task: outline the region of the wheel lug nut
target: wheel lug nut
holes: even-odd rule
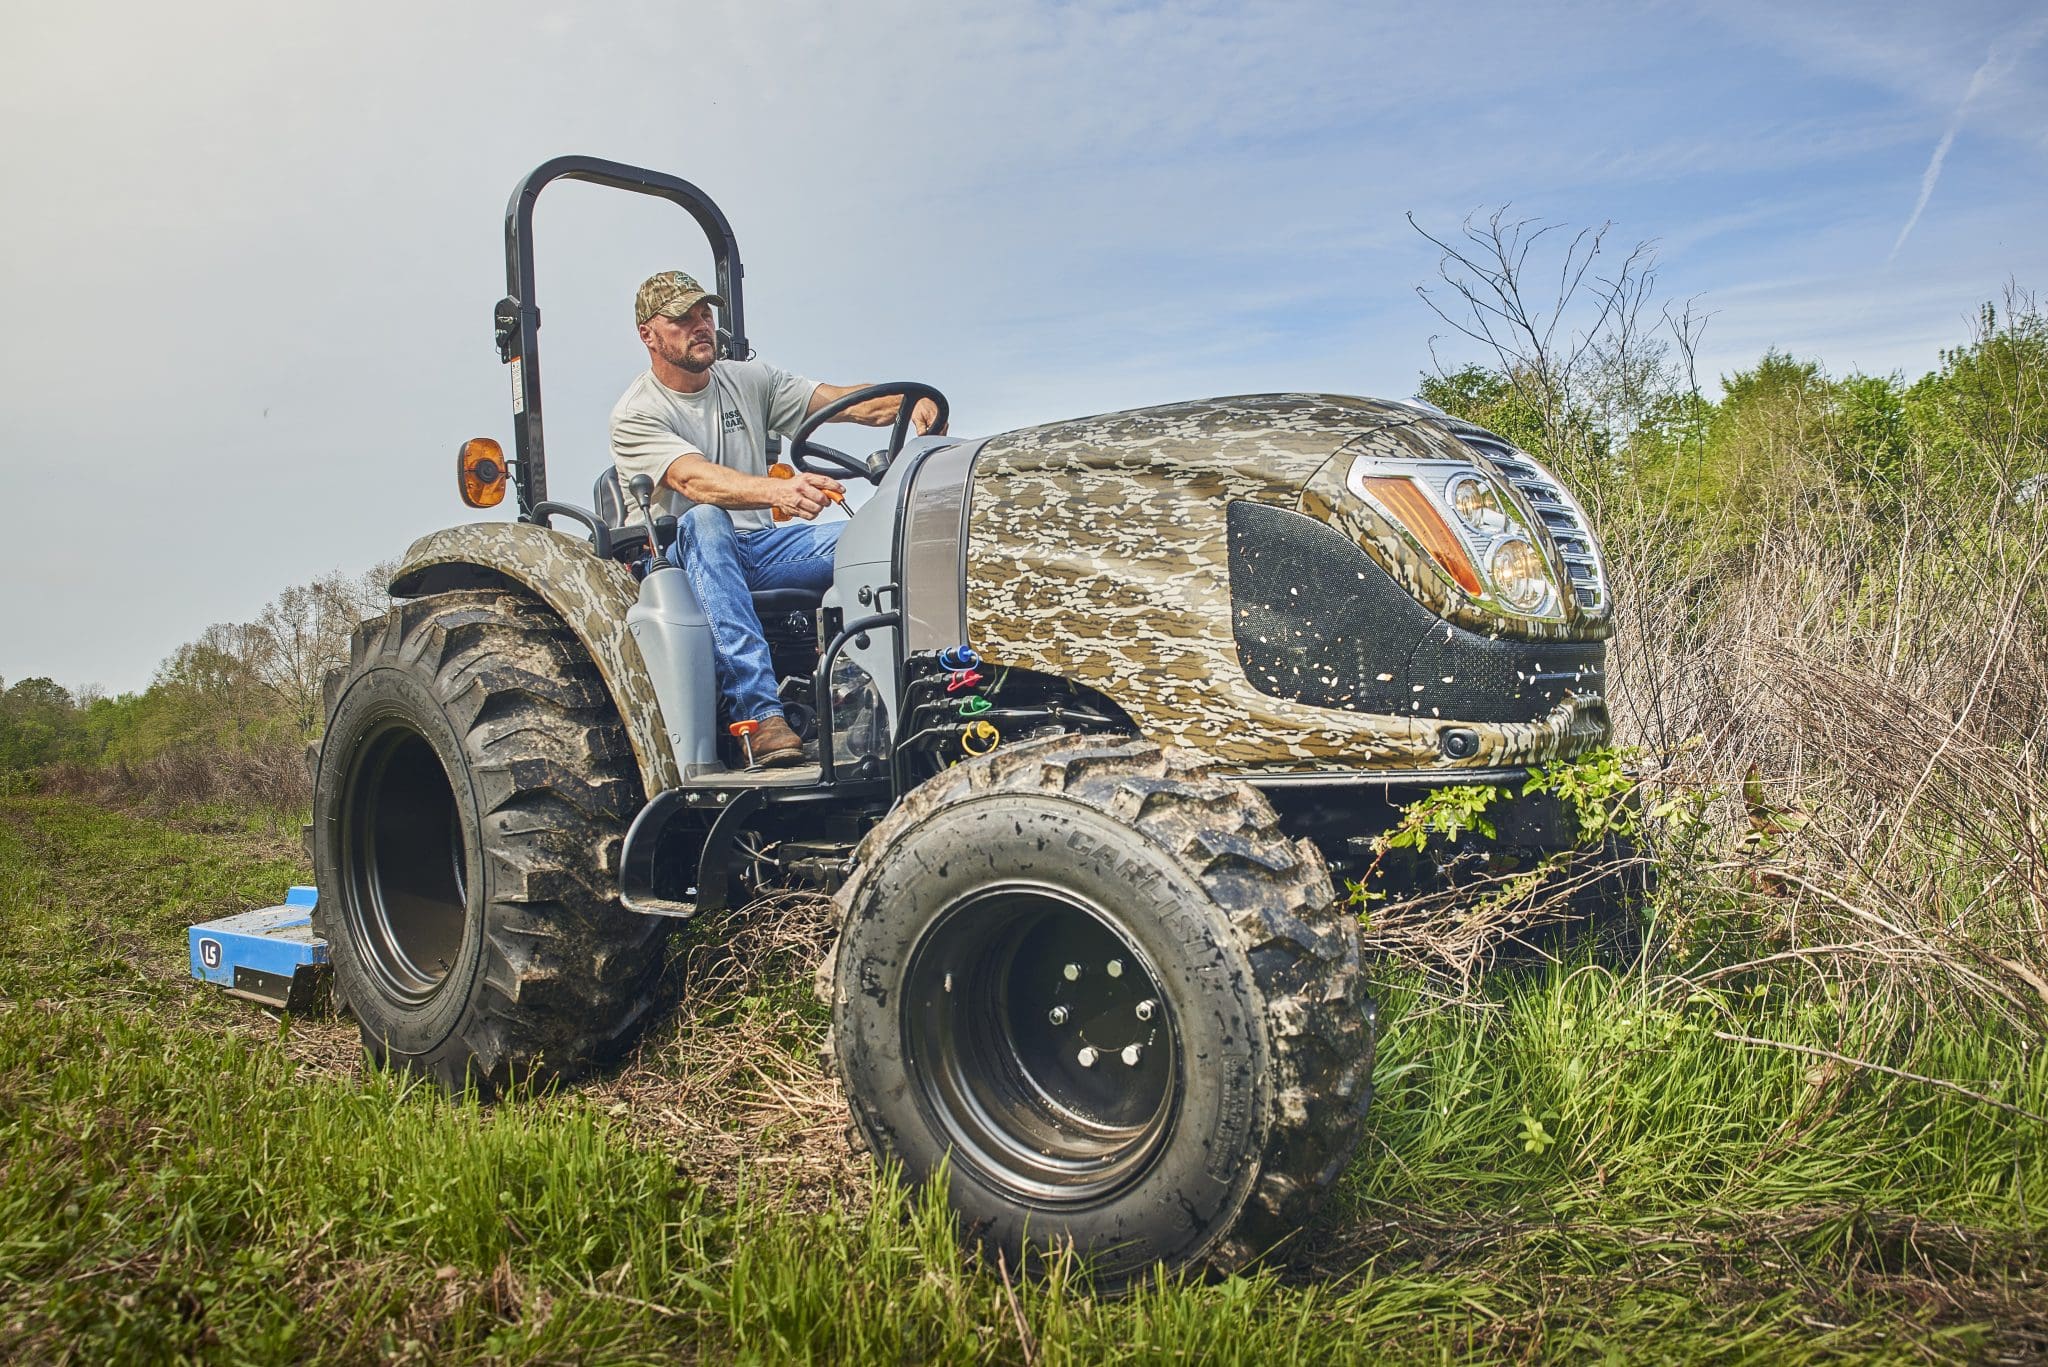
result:
[[[1129,1066],[1137,1066],[1142,1056],[1142,1048],[1137,1044],[1133,1043],[1124,1047],[1121,1053],[1122,1061]]]
[[[1069,982],[1077,981],[1082,973],[1082,967],[1076,963],[1069,963],[1064,966],[1062,973],[1064,979]]]
[[[1106,965],[1106,971],[1112,978],[1122,976],[1124,967],[1120,959],[1110,959]]]
[[[1078,1051],[1077,1058],[1078,1063],[1085,1068],[1092,1068],[1100,1057],[1099,1051],[1091,1046],[1084,1046]]]
[[[1056,1026],[1065,1024],[1069,1017],[1068,1009],[1060,1004],[1049,1009],[1048,1016],[1050,1023]]]
[[[1136,1018],[1142,1022],[1149,1022],[1153,1017],[1156,1011],[1156,1004],[1151,998],[1138,1003],[1135,1008]]]

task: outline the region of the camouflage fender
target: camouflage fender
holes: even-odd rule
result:
[[[654,690],[638,648],[626,628],[626,613],[638,597],[638,586],[624,566],[595,557],[584,540],[528,523],[494,522],[461,525],[428,534],[409,546],[390,585],[394,597],[415,597],[449,589],[479,587],[479,572],[508,579],[530,590],[558,614],[581,641],[602,676],[625,725],[648,798],[679,784],[681,776],[661,722]]]
[[[1250,500],[1317,516],[1347,533],[1430,608],[1471,620],[1443,589],[1447,582],[1413,545],[1359,508],[1356,520],[1340,520],[1326,478],[1378,443],[1405,457],[1437,455],[1477,463],[1476,457],[1440,425],[1402,407],[1342,396],[1283,394],[1212,400],[1115,413],[1014,432],[988,440],[975,466],[968,521],[969,637],[985,658],[1075,678],[1101,689],[1125,708],[1150,740],[1194,748],[1241,772],[1452,769],[1537,763],[1605,738],[1607,722],[1599,699],[1572,698],[1535,722],[1503,724],[1342,711],[1295,703],[1262,693],[1245,677],[1232,636],[1226,509],[1231,500]],[[1452,724],[1478,732],[1478,752],[1458,762],[1442,758],[1439,733]],[[1483,631],[1507,625],[1486,614]]]

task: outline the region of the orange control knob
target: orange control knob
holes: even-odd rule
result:
[[[743,720],[731,723],[728,727],[729,734],[738,739],[743,747],[748,768],[752,768],[755,764],[751,744],[751,737],[760,730],[760,722],[756,720]]]
[[[796,473],[793,467],[787,463],[777,462],[769,466],[767,473],[770,478],[784,480],[793,479]],[[791,515],[778,508],[770,508],[772,522],[781,523],[790,520]]]
[[[784,480],[793,479],[796,473],[795,469],[787,463],[777,462],[769,466],[767,473],[770,478]],[[771,520],[777,524],[791,520],[791,515],[777,508],[770,508]],[[837,491],[832,491],[824,495],[832,501],[844,504],[843,494]]]

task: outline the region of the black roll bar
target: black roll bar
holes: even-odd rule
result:
[[[565,156],[549,160],[525,176],[514,189],[505,217],[507,295],[494,309],[495,336],[501,361],[512,366],[515,452],[512,464],[521,521],[536,521],[536,509],[547,501],[538,340],[540,317],[534,291],[533,210],[541,190],[558,179],[579,180],[669,200],[685,209],[705,233],[714,254],[717,293],[727,301],[719,316],[729,355],[743,358],[751,354],[744,330],[742,295],[743,269],[732,227],[716,204],[699,188],[679,178],[643,168],[587,156]]]

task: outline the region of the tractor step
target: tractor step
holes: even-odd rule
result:
[[[311,1014],[323,1007],[329,969],[326,942],[313,932],[310,921],[318,890],[309,886],[292,886],[283,905],[249,911],[189,927],[188,936],[191,973],[196,979],[222,987],[228,995],[299,1015]]]
[[[697,903],[693,900],[687,901],[660,897],[649,893],[628,894],[621,892],[621,904],[628,910],[639,914],[684,919],[692,918],[697,913]]]
[[[691,795],[688,800],[694,807],[716,802],[712,795],[720,790],[797,787],[817,784],[822,772],[819,764],[812,762],[751,769],[719,769],[693,775],[686,779],[683,786]]]

